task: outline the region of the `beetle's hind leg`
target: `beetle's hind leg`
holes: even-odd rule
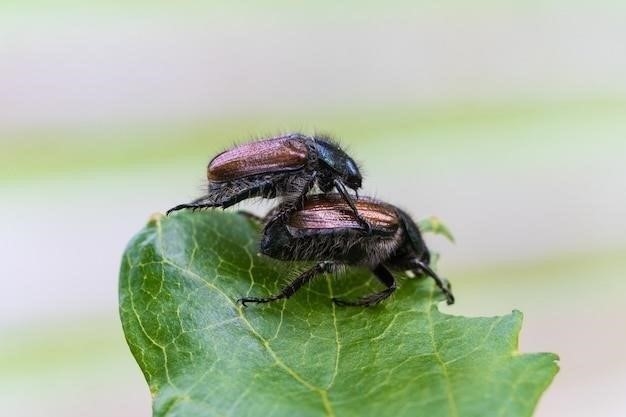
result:
[[[241,187],[241,190],[235,192],[230,195],[224,196],[219,199],[218,206],[224,209],[232,206],[240,202],[249,198],[260,197],[271,198],[275,197],[277,193],[277,189],[272,181],[262,181],[248,187]]]
[[[310,281],[315,277],[321,274],[331,272],[335,266],[335,262],[329,261],[324,261],[319,263],[310,269],[304,272],[293,280],[278,293],[269,297],[262,298],[258,297],[242,297],[236,301],[240,303],[244,306],[248,303],[266,303],[288,298],[294,294],[306,283]]]
[[[366,307],[373,306],[381,302],[390,296],[397,288],[395,280],[393,276],[389,270],[380,263],[377,267],[372,270],[376,277],[387,287],[385,290],[365,296],[353,301],[335,298],[332,299],[337,305],[346,306],[364,306]]]
[[[207,208],[219,207],[221,205],[216,203],[208,196],[206,196],[195,200],[189,203],[180,204],[174,207],[167,210],[165,215],[169,215],[170,213],[184,209],[189,209],[196,210],[200,209]]]
[[[204,196],[189,203],[181,204],[169,209],[166,214],[186,208],[194,210],[219,207],[224,209],[234,205],[248,198],[270,195],[275,195],[276,191],[271,181],[263,181],[251,187],[240,187],[240,190],[232,193],[228,193],[220,192],[219,188],[215,190],[209,190],[209,195]]]

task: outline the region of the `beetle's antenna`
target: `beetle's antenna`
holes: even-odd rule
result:
[[[438,287],[439,287],[446,297],[446,301],[448,305],[454,304],[455,300],[451,290],[449,282],[440,278],[430,267],[421,261],[416,260],[412,262],[416,265],[416,266],[433,279]]]

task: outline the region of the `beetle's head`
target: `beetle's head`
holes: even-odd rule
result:
[[[397,209],[405,233],[404,242],[405,248],[409,253],[409,264],[414,266],[419,273],[423,273],[434,279],[436,284],[444,294],[448,305],[454,304],[455,299],[452,293],[450,283],[444,278],[439,277],[437,273],[430,268],[431,254],[426,245],[422,237],[418,227],[412,219],[404,211]]]
[[[405,243],[412,253],[415,259],[427,265],[430,265],[431,255],[423,239],[420,231],[418,227],[411,217],[405,212],[399,209],[397,209],[405,235]]]
[[[345,153],[341,148],[324,137],[315,137],[315,145],[319,160],[323,166],[329,170],[328,177],[332,177],[340,180],[348,187],[352,189],[356,192],[362,185],[362,177],[358,167],[354,160]]]
[[[418,257],[419,261],[424,264],[426,265],[430,265],[431,257],[431,256],[430,252],[426,246],[424,246],[424,249],[422,253]]]

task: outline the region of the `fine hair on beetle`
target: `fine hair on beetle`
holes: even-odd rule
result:
[[[289,133],[270,138],[254,141],[236,146],[217,155],[209,163],[207,169],[208,186],[205,195],[189,203],[180,204],[168,210],[167,213],[187,208],[192,210],[216,207],[226,208],[247,199],[256,197],[270,199],[279,197],[282,199],[281,210],[275,217],[277,221],[300,206],[304,197],[314,188],[326,194],[335,189],[349,206],[355,219],[364,227],[370,227],[359,215],[354,202],[362,185],[362,176],[356,162],[333,140],[326,135],[310,136],[299,133]],[[355,194],[355,199],[347,192],[351,188]]]
[[[426,275],[432,278],[445,296],[449,305],[455,302],[449,283],[438,276],[430,267],[430,253],[415,222],[403,211],[392,205],[367,197],[360,198],[356,203],[360,214],[370,225],[365,228],[353,217],[349,206],[339,194],[328,193],[308,196],[301,207],[278,219],[273,218],[266,222],[260,244],[260,253],[282,261],[313,261],[318,263],[297,276],[278,293],[267,297],[243,297],[239,301],[243,303],[265,303],[291,297],[304,284],[321,274],[335,272],[341,267],[354,266],[367,267],[386,288],[379,292],[367,295],[357,300],[332,299],[336,304],[356,306],[373,306],[388,298],[397,288],[395,279],[390,270],[411,271],[417,275]]]

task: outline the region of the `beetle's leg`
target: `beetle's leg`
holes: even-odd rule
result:
[[[265,227],[268,228],[277,221],[285,221],[287,216],[292,212],[302,207],[303,205],[306,194],[312,189],[315,184],[317,177],[314,172],[306,181],[304,186],[301,192],[294,201],[286,201],[276,209],[269,212],[265,219],[269,219]]]
[[[443,293],[445,295],[447,304],[450,305],[454,304],[455,300],[454,295],[452,294],[450,282],[446,280],[439,277],[429,266],[424,263],[420,261],[414,261],[413,264],[415,264],[417,267],[414,272],[418,273],[422,272],[431,277],[435,282],[437,286]]]
[[[372,270],[376,277],[387,287],[385,290],[362,297],[354,301],[333,298],[333,300],[336,304],[344,306],[373,306],[388,298],[396,289],[396,283],[394,278],[390,271],[386,267],[380,264]]]
[[[252,297],[242,297],[236,301],[239,302],[244,306],[248,303],[266,303],[290,297],[302,287],[306,283],[313,279],[316,276],[325,273],[330,272],[334,269],[335,263],[331,261],[323,261],[303,273],[294,279],[278,293],[269,297],[264,298]]]
[[[273,217],[275,212],[276,212],[276,208],[274,208],[269,211],[266,215],[262,216],[257,215],[251,212],[244,210],[238,210],[236,213],[241,216],[249,220],[251,220],[262,225],[264,225],[270,219]]]
[[[371,231],[371,227],[369,223],[360,216],[357,209],[348,193],[348,192],[344,184],[339,180],[335,178],[334,183],[335,187],[349,206],[353,212],[355,217],[358,222],[368,233]]]
[[[202,197],[189,203],[181,204],[170,209],[165,213],[168,215],[172,212],[187,208],[194,210],[206,208],[220,207],[225,209],[226,208],[236,204],[239,202],[248,198],[270,193],[274,191],[272,182],[267,181],[259,184],[251,188],[246,189],[226,199],[219,202],[216,202],[214,198],[207,196]]]
[[[234,205],[246,199],[255,197],[259,197],[269,195],[275,195],[276,191],[274,185],[272,181],[265,181],[253,186],[255,187],[248,188],[225,199],[219,202],[218,206],[224,208],[224,209]]]
[[[167,210],[165,215],[168,215],[173,212],[188,208],[194,210],[202,208],[218,207],[220,204],[215,204],[212,200],[207,197],[203,197],[193,201],[189,203],[180,204],[174,207]]]
[[[242,210],[238,210],[236,213],[241,216],[249,220],[251,220],[258,223],[263,223],[264,219],[264,218],[248,211]]]
[[[304,184],[298,194],[294,200],[283,205],[279,212],[280,215],[284,212],[288,213],[295,210],[302,208],[307,194],[314,186],[317,180],[317,175],[314,171],[308,178],[304,180]]]

